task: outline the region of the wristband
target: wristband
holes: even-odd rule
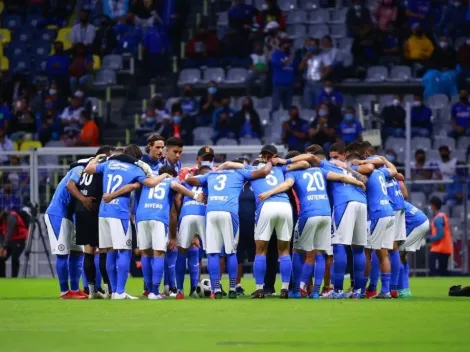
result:
[[[288,165],[292,163],[292,159],[287,159],[286,161],[286,165]]]
[[[195,193],[193,197],[193,200],[197,201],[197,200],[199,193]]]

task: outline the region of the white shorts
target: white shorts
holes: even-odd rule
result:
[[[76,235],[74,225],[72,221],[66,218],[60,216],[45,214],[44,218],[49,238],[51,251],[53,255],[66,255],[70,254],[70,251],[83,252],[83,246],[76,245]]]
[[[376,250],[382,249],[386,249],[393,250],[394,234],[394,224],[395,216],[388,216],[390,217],[385,217],[370,221],[370,226],[374,228],[370,228],[369,234],[367,238],[367,244],[366,248]]]
[[[145,220],[137,223],[137,230],[138,246],[140,250],[152,249],[156,251],[161,251],[166,252],[168,244],[168,227],[163,223],[159,221],[155,220]]]
[[[257,221],[255,227],[255,240],[269,242],[270,239],[274,230],[276,230],[277,240],[289,242],[292,236],[293,223],[292,210],[290,203],[285,202],[268,202],[263,204]]]
[[[395,211],[394,236],[394,241],[405,241],[406,239],[406,228],[405,215],[405,211],[403,210],[398,210],[400,211]]]
[[[410,233],[403,244],[399,248],[400,251],[415,252],[420,249],[424,239],[429,230],[430,225],[427,219],[425,222],[414,229]]]
[[[132,235],[131,224],[130,220],[123,220],[116,218],[109,218],[99,217],[99,248],[112,248],[116,250],[132,250]]]
[[[223,246],[225,249],[225,254],[232,254],[236,253],[239,238],[238,219],[234,219],[232,213],[221,211],[212,211],[207,213],[206,220],[206,253],[213,254],[221,253]]]
[[[305,222],[301,234],[299,231],[299,224],[302,225],[300,221],[298,222],[294,231],[294,235],[293,248],[296,249],[309,252],[315,249],[316,250],[328,251],[331,247],[331,216],[316,216],[308,218]]]
[[[202,248],[205,248],[206,237],[205,233],[206,231],[205,217],[200,215],[185,215],[181,220],[179,226],[177,237],[177,245],[182,248],[186,249],[190,247],[195,235],[199,235],[201,239],[202,243]]]
[[[367,205],[362,203],[353,201],[354,202],[348,202],[342,214],[338,214],[336,213],[340,207],[334,208],[333,215],[335,227],[335,231],[332,237],[332,244],[366,246],[367,242],[368,227],[367,222]]]

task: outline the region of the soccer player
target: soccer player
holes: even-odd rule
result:
[[[146,162],[153,170],[158,172],[158,170],[164,162],[164,158],[163,151],[165,147],[165,139],[160,134],[155,133],[150,135],[147,139],[147,144],[145,148],[145,153],[142,158],[142,161]]]
[[[175,200],[178,210],[180,210],[178,231],[177,235],[178,257],[176,264],[176,268],[177,294],[176,299],[184,299],[184,295],[183,288],[186,269],[186,261],[190,275],[190,296],[194,298],[199,297],[196,291],[199,277],[199,248],[194,245],[195,237],[199,235],[201,246],[206,243],[205,236],[205,226],[206,204],[193,199],[194,198],[186,196],[182,199],[177,196]],[[198,187],[194,187],[185,183],[182,185],[196,193],[208,194],[207,188]],[[200,166],[198,172],[197,176],[203,176],[212,169],[208,166]]]
[[[200,177],[190,177],[186,179],[187,183],[193,186],[202,187],[207,186],[208,192],[208,198],[206,218],[206,241],[204,247],[208,256],[208,264],[209,272],[213,294],[210,296],[215,299],[221,299],[223,296],[220,285],[220,270],[219,257],[223,246],[227,257],[227,263],[230,285],[229,298],[233,299],[237,298],[237,294],[235,290],[236,284],[238,264],[236,254],[236,250],[238,242],[239,221],[238,217],[239,203],[239,198],[242,188],[246,181],[265,177],[270,174],[273,165],[269,163],[264,167],[253,171],[243,170],[243,164],[239,164],[235,161],[236,166],[241,168],[238,170],[223,170],[210,172]]]
[[[416,252],[416,250],[420,249],[422,243],[430,227],[429,221],[425,213],[414,206],[410,203],[405,201],[406,238],[405,242],[399,248],[401,256],[402,264],[400,268],[399,283],[398,287],[399,297],[402,298],[410,298],[412,295],[409,286],[409,265],[407,261],[407,254],[410,252]]]
[[[128,276],[131,257],[132,241],[130,223],[130,206],[129,202],[130,198],[129,193],[114,199],[109,203],[102,201],[99,210],[99,247],[107,252],[106,267],[113,294],[112,299],[137,299],[126,293],[125,288]],[[117,160],[108,160],[102,163],[98,163],[97,157],[90,161],[84,171],[88,174],[103,174],[103,189],[105,193],[112,193],[129,184],[137,182],[141,183],[149,187],[154,187],[169,175],[163,175],[156,177],[147,177],[139,166]],[[141,159],[142,153],[139,147],[135,145],[130,145],[125,148],[124,153],[137,159]]]
[[[76,241],[77,245],[83,245],[85,254],[84,263],[84,270],[87,283],[88,281],[89,298],[109,298],[109,280],[106,271],[106,253],[100,254],[100,265],[105,285],[105,292],[103,293],[97,291],[95,286],[97,269],[95,265],[95,254],[99,244],[98,226],[98,209],[103,193],[103,185],[102,174],[93,175],[82,172],[79,182],[72,178],[67,182],[67,188],[70,193],[76,200],[74,209],[75,217]],[[98,149],[96,155],[104,155],[109,156],[114,149],[112,146],[104,146]],[[77,162],[85,167],[93,158],[82,159]]]
[[[82,264],[81,257],[84,249],[76,244],[75,232],[72,217],[73,213],[70,209],[71,196],[66,186],[70,179],[79,182],[84,166],[76,166],[65,175],[58,185],[47,209],[45,213],[45,221],[50,243],[51,252],[56,256],[56,269],[60,286],[60,299],[88,299],[87,295],[79,290],[79,282],[82,270]],[[69,284],[69,273],[70,275],[70,287]]]
[[[273,189],[259,195],[259,199],[263,201],[276,194],[285,192],[293,187],[300,201],[300,212],[292,251],[306,257],[303,267],[293,270],[293,291],[290,297],[301,298],[300,289],[307,291],[307,286],[313,275],[315,278],[313,291],[310,297],[316,299],[320,299],[320,289],[325,270],[325,255],[331,246],[331,209],[326,187],[326,180],[333,182],[342,182],[365,188],[363,183],[345,174],[330,172],[318,167],[311,167],[307,169],[287,172],[285,176],[286,180]]]

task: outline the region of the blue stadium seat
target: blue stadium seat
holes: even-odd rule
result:
[[[217,67],[219,68],[210,68],[206,69],[204,73],[204,77],[203,81],[205,82],[214,81],[218,83],[222,83],[225,79],[225,72],[223,68]]]
[[[449,100],[447,96],[443,94],[437,94],[429,97],[427,102],[428,106],[432,109],[441,109],[447,106],[449,102]]]
[[[464,137],[466,136],[458,138],[458,142],[457,149],[463,150],[467,150],[470,145],[470,137]]]
[[[303,8],[307,11],[312,11],[320,8],[319,2],[321,1],[319,0],[306,0],[302,1],[302,8]]]
[[[307,16],[305,11],[303,10],[295,10],[297,11],[293,11],[287,14],[286,23],[289,24],[303,24],[307,22]]]
[[[394,81],[409,81],[412,76],[411,72],[411,68],[408,66],[395,66],[393,67],[392,67],[390,72],[390,76],[387,80]]]
[[[431,141],[429,138],[423,137],[416,137],[411,139],[411,144],[413,151],[420,149],[424,150],[426,152],[432,149]]]
[[[179,76],[178,85],[182,86],[186,84],[196,84],[200,82],[201,80],[201,73],[199,69],[184,69],[180,72]]]
[[[466,150],[457,149],[453,150],[451,155],[457,159],[460,162],[466,163],[467,161],[467,150]]]
[[[22,20],[21,16],[13,14],[9,15],[4,15],[2,21],[2,27],[5,28],[12,30],[14,30],[22,25]]]
[[[347,29],[345,24],[334,24],[330,25],[330,35],[334,38],[342,38],[347,36]]]
[[[49,56],[51,49],[51,43],[48,41],[35,41],[32,46],[31,49],[31,54],[37,58],[46,58]]]
[[[346,52],[351,52],[352,45],[353,43],[353,39],[348,37],[344,37],[338,40],[338,48]]]
[[[11,62],[15,60],[20,57],[24,56],[28,51],[26,46],[25,43],[19,42],[11,42],[8,47],[6,53]]]
[[[456,146],[456,144],[455,139],[450,137],[444,136],[435,136],[434,139],[434,143],[433,145],[434,149],[438,149],[441,146],[448,146],[450,150],[454,151]]]
[[[388,69],[384,66],[372,66],[368,68],[367,72],[366,81],[369,82],[380,82],[385,81],[388,77]]]
[[[421,209],[426,205],[426,195],[422,192],[411,192],[410,195],[410,202],[418,208]]]
[[[31,60],[30,58],[27,54],[16,57],[14,60],[10,60],[10,69],[12,69],[14,73],[15,72],[29,72],[31,69]]]
[[[388,137],[385,144],[385,149],[391,149],[398,153],[403,153],[405,149],[406,145],[406,143],[405,138]]]
[[[323,24],[327,23],[330,19],[330,15],[328,10],[324,9],[320,9],[314,11],[310,13],[307,23],[312,24]]]
[[[381,108],[391,105],[393,101],[394,97],[393,95],[380,95],[379,98],[379,104]]]
[[[328,26],[323,24],[324,25],[314,25],[309,27],[308,33],[309,35],[314,37],[315,38],[321,38],[325,36],[325,35],[329,35],[329,28]]]
[[[235,146],[239,144],[238,143],[235,139],[229,138],[222,138],[217,141],[216,145],[218,145]]]
[[[330,17],[331,17],[330,23],[335,24],[342,24],[346,23],[346,16],[348,9],[346,6],[345,8],[341,8],[332,10]]]
[[[357,96],[356,97],[356,104],[360,104],[363,105],[364,108],[370,109],[372,101],[373,102],[379,101],[375,95],[359,95]]]
[[[107,69],[103,69],[99,71],[98,71],[96,75],[96,78],[94,84],[97,86],[101,86],[113,84],[116,84],[117,80],[115,71]]]
[[[218,14],[217,26],[228,27],[229,22],[228,19],[228,13],[226,12],[222,12]]]
[[[281,10],[286,12],[295,10],[297,7],[297,5],[296,0],[279,0],[278,3]]]
[[[44,29],[40,31],[37,31],[36,34],[36,38],[38,38],[40,40],[52,42],[54,41],[57,35],[57,31],[50,29]]]
[[[34,27],[37,27],[39,23],[40,23],[45,19],[39,14],[29,14],[26,19],[26,23]]]
[[[292,37],[295,38],[299,38],[304,39],[306,35],[306,26],[301,24],[297,24],[293,25],[287,25],[287,34]]]
[[[108,69],[118,71],[122,69],[123,63],[122,57],[119,55],[107,55],[103,57],[103,60],[102,65],[103,69]]]
[[[31,41],[33,37],[34,32],[35,28],[28,26],[22,26],[21,28],[17,28],[14,32],[13,37],[13,41],[18,42],[22,42],[27,43]]]
[[[230,85],[241,85],[245,83],[247,79],[248,73],[247,69],[241,68],[232,68],[228,70],[226,83]]]
[[[195,145],[208,145],[212,144],[211,138],[213,134],[213,130],[212,127],[198,127],[193,130],[194,141]]]

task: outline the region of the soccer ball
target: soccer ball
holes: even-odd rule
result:
[[[196,289],[197,294],[202,298],[203,297],[209,297],[211,294],[211,289],[210,280],[206,278],[201,280]]]

